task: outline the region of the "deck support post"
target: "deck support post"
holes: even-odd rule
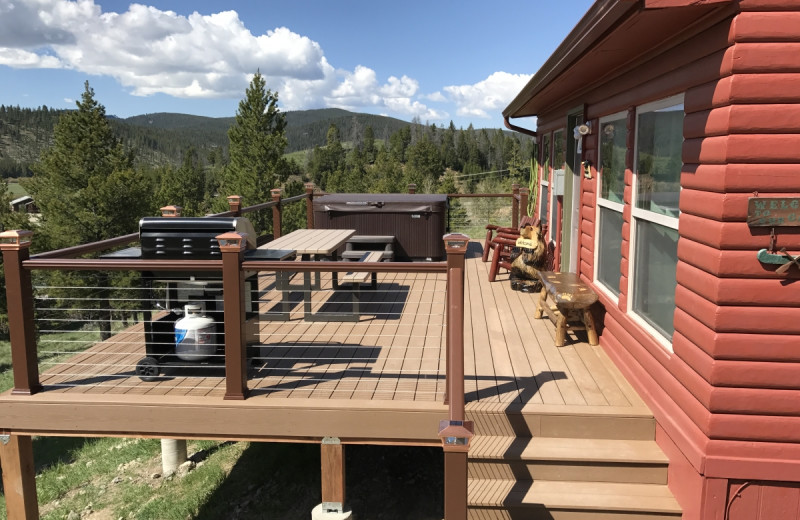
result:
[[[470,238],[460,234],[450,234],[443,237],[447,254],[447,327],[446,334],[447,346],[446,401],[449,406],[449,419],[440,421],[438,435],[442,443],[445,463],[444,488],[445,520],[467,520],[467,472],[468,450],[473,431],[472,422],[465,419],[464,362],[464,291],[465,255]]]
[[[226,384],[225,400],[244,400],[247,396],[247,366],[245,326],[245,305],[244,274],[241,268],[246,241],[246,234],[235,232],[227,232],[216,237],[220,244],[223,265],[222,272],[224,316],[224,341]]]
[[[344,447],[338,437],[323,437],[321,444],[321,487],[322,503],[315,507],[312,512],[312,520],[348,520],[352,518],[352,512],[345,510],[345,470]]]
[[[458,452],[444,450],[444,520],[467,520],[467,515],[468,492],[467,477],[468,456],[467,452]]]
[[[281,188],[270,189],[272,201],[277,203],[272,207],[273,227],[273,232],[274,240],[281,237],[282,221]]]
[[[32,442],[32,436],[10,435],[0,435],[0,466],[2,466],[2,476],[6,506],[7,518],[11,520],[38,520],[39,516],[35,477]]]
[[[42,390],[39,380],[34,315],[33,291],[30,271],[23,268],[22,263],[29,258],[29,250],[33,233],[25,230],[11,230],[0,233],[0,250],[2,250],[5,274],[10,344],[14,385],[12,395],[31,395]]]
[[[306,196],[307,194],[306,203],[306,216],[307,220],[306,227],[308,229],[314,229],[314,214],[313,209],[314,187],[314,183],[306,183],[305,186]]]
[[[520,188],[519,184],[515,183],[512,186],[512,220],[511,227],[514,229],[518,229],[519,220],[520,204]]]

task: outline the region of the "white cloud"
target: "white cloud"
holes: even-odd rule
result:
[[[431,101],[436,102],[446,102],[447,100],[443,94],[439,91],[435,91],[437,92],[423,96],[425,98]]]
[[[463,116],[473,116],[483,118],[491,118],[490,112],[497,114],[505,108],[530,79],[531,75],[517,74],[511,74],[504,72],[495,72],[486,79],[472,85],[448,86],[444,87],[450,98],[457,106],[457,114]]]
[[[41,55],[21,49],[9,48],[0,47],[0,65],[5,65],[16,68],[61,68],[65,65],[56,57],[45,55]]]
[[[93,0],[0,0],[0,64],[18,68],[66,68],[89,74],[112,77],[133,95],[148,96],[160,93],[181,98],[240,98],[255,70],[261,70],[269,88],[278,93],[281,107],[286,110],[328,107],[391,113],[428,121],[444,121],[450,116],[447,112],[427,106],[420,98],[438,103],[447,102],[441,92],[421,97],[419,81],[404,75],[391,75],[383,82],[372,68],[360,64],[352,71],[337,69],[327,61],[320,43],[281,26],[261,34],[252,34],[234,10],[202,15],[196,11],[188,16],[133,2],[124,13],[106,12]]]

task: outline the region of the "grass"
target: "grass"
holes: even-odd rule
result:
[[[26,195],[28,195],[28,193],[23,186],[19,183],[17,179],[7,179],[8,183],[8,190],[11,194],[13,199]]]

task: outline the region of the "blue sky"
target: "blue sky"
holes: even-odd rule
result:
[[[394,2],[347,0],[192,1],[154,0],[137,4],[116,0],[0,0],[0,104],[30,107],[73,108],[87,78],[107,113],[123,117],[154,112],[176,112],[218,117],[233,116],[253,73],[259,68],[271,90],[278,92],[282,111],[332,107],[445,125],[452,121],[459,127],[502,127],[501,112],[591,6],[592,0],[463,1],[409,0]]]

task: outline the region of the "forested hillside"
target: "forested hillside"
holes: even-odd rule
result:
[[[172,113],[155,113],[123,118],[108,117],[115,135],[134,151],[137,164],[153,167],[167,165],[180,165],[185,151],[190,147],[194,148],[204,162],[216,163],[227,157],[228,139],[227,132],[233,122],[233,117],[218,118]],[[30,177],[30,166],[53,141],[52,130],[65,110],[53,110],[45,106],[34,109],[0,105],[0,178]],[[314,110],[286,112],[287,153],[311,149],[325,144],[328,130],[332,124],[338,128],[343,142],[353,142],[362,138],[367,127],[371,127],[376,140],[387,141],[392,134],[411,123],[388,117],[366,114],[359,114],[339,109],[319,109]]]

